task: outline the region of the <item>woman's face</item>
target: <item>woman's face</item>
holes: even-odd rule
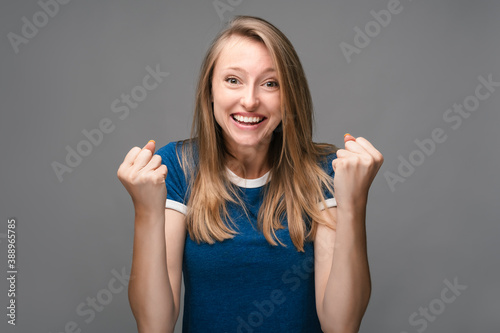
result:
[[[281,121],[280,102],[280,90],[276,71],[268,50],[262,43],[246,38],[232,35],[223,49],[214,67],[212,83],[212,95],[215,119],[222,129],[225,142],[230,150],[253,147],[259,150],[266,150],[271,140],[273,132]]]

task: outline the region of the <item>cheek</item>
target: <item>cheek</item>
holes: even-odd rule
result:
[[[229,116],[228,118],[230,111],[229,113],[230,108],[228,105],[227,101],[224,100],[217,97],[213,103],[213,112],[215,120],[219,126],[224,127],[228,126],[227,125],[230,121]]]
[[[219,125],[222,125],[223,119],[221,114],[220,107],[218,106],[216,102],[214,102],[213,112],[215,120]]]
[[[278,93],[268,100],[268,104],[273,111],[273,115],[281,118],[281,105],[280,94]]]
[[[281,116],[280,102],[278,101],[279,102],[275,102],[272,108],[273,112],[273,115],[275,119],[279,122],[281,121],[282,115]]]
[[[238,100],[237,96],[236,96],[230,91],[224,91],[214,90],[214,105],[218,105],[218,111],[222,113],[222,112],[226,112],[236,104],[237,104]]]

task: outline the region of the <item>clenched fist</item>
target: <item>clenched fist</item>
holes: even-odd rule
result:
[[[132,198],[136,214],[164,214],[167,193],[165,181],[168,171],[166,165],[161,164],[162,160],[160,155],[154,155],[155,147],[155,142],[151,139],[143,148],[135,147],[128,152],[124,160],[117,171],[117,176]]]
[[[382,154],[367,140],[361,137],[356,138],[347,133],[344,137],[345,149],[339,149],[337,152],[337,158],[332,161],[332,167],[335,172],[334,179],[334,186],[335,196],[338,206],[345,205],[349,205],[353,207],[362,207],[366,205],[369,189],[373,180],[384,161]]]

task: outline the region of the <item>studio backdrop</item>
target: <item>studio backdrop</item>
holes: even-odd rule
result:
[[[455,333],[500,332],[499,198],[500,94],[500,3],[496,1],[435,0],[277,1],[247,0],[131,1],[5,0],[0,4],[1,104],[0,139],[1,150],[0,267],[1,332],[137,332],[127,295],[134,235],[134,213],[132,201],[115,174],[127,151],[155,139],[158,148],[169,142],[189,138],[193,113],[195,87],[202,58],[215,35],[234,15],[260,16],[277,26],[290,38],[303,64],[312,93],[315,112],[314,141],[331,143],[343,148],[343,133],[367,138],[383,155],[385,160],[370,190],[366,217],[369,259],[374,290],[359,332],[426,332]],[[182,332],[182,311],[175,330]],[[253,326],[253,332],[260,332],[258,324]]]

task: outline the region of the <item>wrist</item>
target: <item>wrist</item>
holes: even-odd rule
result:
[[[366,202],[360,200],[356,202],[344,202],[338,203],[337,212],[337,223],[338,229],[342,229],[343,231],[351,230],[349,231],[355,234],[364,233],[365,231],[366,207]]]
[[[136,218],[147,219],[157,219],[165,216],[165,207],[155,208],[137,207],[133,207],[135,208],[135,216]]]
[[[367,199],[363,197],[358,197],[350,200],[345,200],[339,201],[337,202],[337,206],[338,210],[343,211],[351,215],[357,215],[366,213]]]
[[[365,251],[366,247],[366,212],[365,208],[353,205],[351,206],[343,206],[337,208],[337,224],[335,248],[354,249]]]

